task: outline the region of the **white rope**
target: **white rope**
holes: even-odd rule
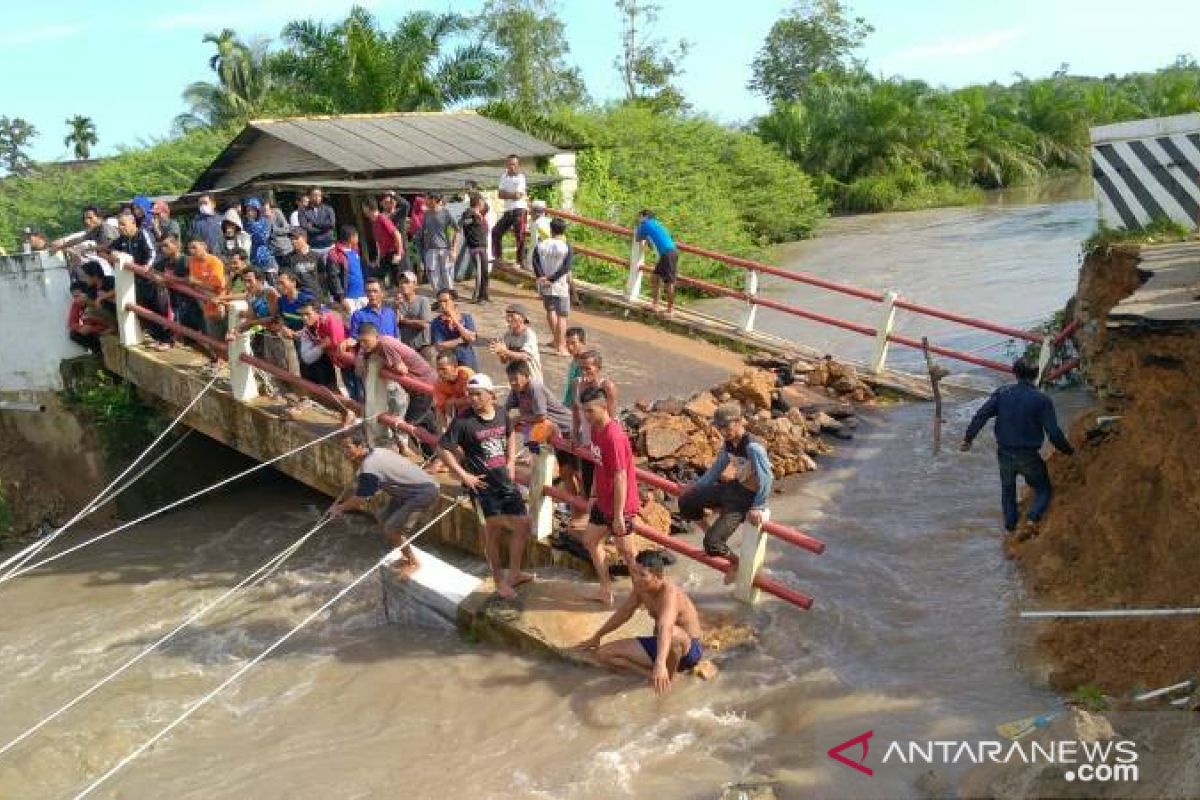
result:
[[[0,584],[15,576],[20,568],[78,521],[104,504],[100,501],[131,472],[167,435],[199,401],[215,383],[217,379],[213,377],[191,400],[163,431],[126,468],[65,524],[57,530],[27,547],[0,565],[0,570],[9,569],[0,579]],[[119,492],[113,492],[109,499],[116,496]]]
[[[140,517],[25,567],[0,578],[0,584],[13,578],[18,577],[67,555],[125,530],[215,490],[331,438],[343,435],[366,422],[361,420],[345,428],[338,428],[307,443],[222,480],[208,487],[204,488]]]
[[[316,525],[294,542],[248,575],[239,583],[205,604],[168,632],[61,707],[0,748],[0,757],[112,681],[243,588],[261,578],[265,578],[285,562],[309,539],[329,523],[332,518],[326,513]]]
[[[1045,619],[1050,618],[1073,619],[1119,618],[1200,615],[1200,608],[1196,607],[1185,608],[1135,609],[1078,610],[1038,611],[1028,611],[1020,612],[1020,619]]]
[[[167,735],[268,656],[288,641],[297,633],[343,598],[386,563],[391,554],[401,548],[395,548],[344,587],[336,594],[221,683],[187,708],[184,712],[127,755],[76,795],[74,800],[82,800],[118,772]],[[406,546],[415,541],[444,517],[456,508],[457,504],[453,502],[406,541]]]

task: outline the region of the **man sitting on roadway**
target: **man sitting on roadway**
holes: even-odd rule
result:
[[[673,679],[678,672],[694,669],[702,658],[701,631],[698,612],[690,599],[679,586],[665,575],[665,559],[659,551],[644,551],[630,567],[633,588],[630,594],[599,629],[578,647],[584,650],[594,650],[597,661],[610,669],[644,675],[657,694],[661,695],[670,690]],[[624,638],[601,645],[602,638],[625,624],[639,608],[644,608],[656,622],[654,636]]]

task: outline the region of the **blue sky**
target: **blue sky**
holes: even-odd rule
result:
[[[0,32],[0,73],[7,76],[0,94],[0,115],[25,117],[40,130],[33,154],[42,160],[66,157],[64,120],[77,112],[94,118],[100,138],[99,153],[167,134],[173,117],[184,110],[179,91],[189,82],[207,78],[211,47],[199,41],[205,32],[231,27],[246,35],[276,36],[286,20],[302,17],[336,20],[351,6],[328,0],[207,0],[201,2],[126,0],[57,0],[17,3],[5,3],[5,26]],[[1144,0],[1107,11],[1093,0],[859,0],[849,5],[877,28],[861,52],[875,72],[906,75],[949,86],[992,80],[1009,81],[1016,72],[1042,77],[1066,62],[1076,74],[1102,74],[1154,69],[1187,52],[1200,56],[1200,2]],[[746,119],[765,109],[761,101],[745,89],[749,64],[771,24],[790,3],[752,0],[734,4],[712,0],[660,0],[662,11],[657,30],[665,39],[687,38],[693,45],[682,86],[696,108],[727,121]],[[611,0],[559,0],[573,59],[581,68],[592,95],[601,99],[618,96],[621,88],[612,65],[620,27]],[[381,20],[391,22],[413,8],[475,12],[483,0],[362,0]]]

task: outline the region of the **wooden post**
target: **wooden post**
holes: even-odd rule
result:
[[[740,527],[742,534],[738,571],[734,594],[737,599],[747,604],[756,604],[760,597],[760,590],[752,584],[762,568],[765,560],[768,536],[763,531],[761,527],[745,522]],[[764,525],[770,518],[769,508],[762,511]]]
[[[878,375],[884,371],[889,343],[888,337],[892,334],[896,315],[895,302],[899,296],[897,292],[889,290],[884,296],[880,322],[877,328],[873,354],[868,365],[871,373]]]
[[[114,275],[115,283],[115,299],[119,340],[122,346],[129,347],[140,345],[142,341],[142,331],[139,318],[134,312],[127,309],[128,305],[136,303],[135,273],[125,267],[126,263],[130,263],[127,255],[119,253]]]
[[[554,524],[553,514],[554,508],[553,499],[545,494],[545,489],[553,484],[556,461],[554,449],[543,443],[533,460],[529,483],[529,506],[533,535],[539,541],[544,541],[552,535]]]
[[[243,403],[248,402],[259,396],[253,368],[240,360],[243,353],[253,355],[251,345],[252,334],[246,331],[235,335],[228,345],[228,350],[231,388],[234,399]],[[236,331],[241,321],[241,312],[249,307],[245,300],[234,300],[227,304],[227,323],[229,332]]]
[[[934,403],[933,448],[933,454],[937,455],[940,450],[941,427],[943,422],[942,413],[942,398],[940,390],[940,380],[948,374],[948,370],[934,362],[929,347],[928,337],[922,337],[922,345],[930,380]]]
[[[758,272],[754,270],[748,270],[746,273],[745,284],[745,292],[747,296],[747,306],[742,325],[741,330],[746,333],[753,332],[755,325],[757,306],[755,301],[758,291]]]

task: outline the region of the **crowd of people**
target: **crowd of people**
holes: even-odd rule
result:
[[[318,187],[301,195],[288,215],[269,194],[219,209],[216,196],[201,195],[185,235],[168,204],[139,197],[110,217],[94,206],[83,210],[83,233],[45,246],[65,252],[74,278],[70,336],[90,349],[115,325],[115,273],[129,264],[140,270],[135,278],[137,303],[157,316],[142,319],[146,347],[160,351],[187,344],[206,354],[213,375],[221,368],[223,343],[248,335],[253,353],[280,374],[293,374],[327,391],[309,395],[263,373],[264,389],[288,399],[291,417],[315,399],[354,421],[347,399],[365,402],[365,378],[373,360],[387,369],[387,412],[429,435],[416,439],[393,429],[390,443],[372,442],[360,430],[346,436],[345,453],[358,467],[358,481],[332,507],[336,515],[362,509],[381,491],[390,499],[380,521],[388,541],[402,553],[394,569],[406,577],[421,566],[406,537],[438,501],[437,473],[448,473],[468,490],[484,518],[486,550],[498,596],[508,598],[533,577],[522,569],[522,557],[532,531],[527,501],[516,479],[519,453],[554,447],[559,485],[590,503],[571,525],[599,575],[598,602],[615,606],[604,545],[611,540],[633,576],[633,591],[604,627],[582,645],[608,666],[639,672],[664,692],[677,672],[694,666],[700,657],[699,624],[692,601],[663,574],[664,560],[655,552],[634,553],[630,538],[641,503],[631,442],[618,416],[618,390],[583,328],[570,325],[573,254],[564,220],[544,215],[544,204],[528,200],[526,180],[514,155],[498,182],[502,211],[495,226],[486,199],[474,185],[453,206],[437,195],[407,197],[391,191],[360,201],[370,240],[339,218]],[[716,422],[729,444],[715,465],[679,502],[685,517],[703,521],[705,508],[719,513],[705,535],[705,550],[737,562],[725,542],[742,519],[758,520],[771,484],[770,468],[763,444],[746,432],[738,407],[722,408]],[[509,232],[516,238],[516,263],[531,270],[550,336],[543,349],[527,309],[518,302],[505,307],[505,328],[489,336],[462,305],[490,303],[488,274]],[[655,300],[660,282],[667,286],[668,313],[673,305],[677,251],[666,228],[649,211],[642,213],[637,234],[656,249]],[[599,644],[641,605],[658,620],[657,636]],[[547,385],[542,357],[569,359],[565,387],[553,393]],[[507,394],[479,367],[482,348],[504,369]],[[394,376],[408,376],[432,387],[431,393],[404,387]],[[182,337],[164,320],[204,335]],[[526,251],[529,228],[537,228],[536,245]],[[458,288],[473,277],[473,291],[464,298]],[[578,457],[571,445],[587,447],[593,458]],[[502,540],[508,543],[507,567],[501,561]],[[228,306],[237,299],[245,302],[234,316]],[[181,287],[201,290],[203,300]],[[153,280],[154,272],[177,281]]]

